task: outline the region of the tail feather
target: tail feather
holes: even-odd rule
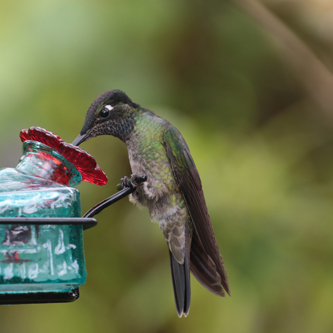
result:
[[[172,254],[172,253],[169,249],[170,263],[172,280],[175,300],[177,312],[179,317],[182,317],[182,315],[187,316],[189,312],[191,296],[190,277],[190,265],[189,260],[190,251],[187,243],[189,239],[187,238],[186,240],[184,264],[179,264]]]

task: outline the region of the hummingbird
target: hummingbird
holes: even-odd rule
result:
[[[149,110],[132,101],[123,91],[115,89],[107,91],[94,100],[87,111],[85,120],[80,133],[74,141],[73,145],[78,145],[87,140],[102,135],[110,135],[118,138],[126,144],[128,150],[129,160],[133,174],[130,179],[134,186],[138,175],[147,175],[147,180],[130,195],[129,200],[139,206],[143,206],[148,208],[151,220],[158,223],[168,246],[173,287],[177,313],[179,317],[188,315],[189,311],[191,298],[190,273],[209,291],[219,296],[225,296],[225,292],[230,293],[227,275],[214,233],[206,204],[199,174],[187,144],[180,132],[168,121],[156,115]],[[125,177],[122,181],[129,179]]]

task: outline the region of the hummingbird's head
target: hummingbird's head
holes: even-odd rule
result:
[[[135,110],[139,108],[138,104],[132,102],[130,98],[125,93],[120,90],[110,90],[101,95],[92,103],[87,112],[84,124],[79,135],[73,142],[74,145],[78,145],[91,138],[101,135],[112,135],[119,138],[124,141],[132,133],[135,123],[134,115]]]

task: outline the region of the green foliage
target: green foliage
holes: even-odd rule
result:
[[[185,137],[200,173],[215,232],[229,277],[232,297],[220,298],[209,293],[192,278],[192,304],[188,318],[178,319],[174,304],[167,249],[159,227],[150,223],[147,211],[140,211],[125,199],[100,214],[98,227],[84,233],[88,277],[79,300],[72,304],[32,305],[2,307],[0,314],[0,332],[183,332],[256,332],[333,332],[333,320],[331,310],[333,287],[333,223],[333,158],[331,125],[319,115],[316,105],[311,104],[281,58],[271,38],[246,15],[230,5],[214,1],[106,1],[22,0],[1,2],[0,21],[0,131],[2,139],[0,145],[1,167],[15,166],[21,154],[19,130],[32,126],[41,126],[59,135],[68,142],[73,141],[81,128],[87,108],[100,93],[113,88],[123,89],[133,100],[172,122]],[[80,184],[83,212],[115,191],[120,178],[131,173],[124,144],[112,137],[99,137],[82,145],[98,162],[109,178],[109,184],[103,188],[89,184]],[[322,41],[316,52],[324,58],[331,57],[329,45]],[[305,34],[308,28],[299,23],[297,28]]]

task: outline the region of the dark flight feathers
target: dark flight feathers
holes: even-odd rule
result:
[[[230,296],[230,291],[227,276],[214,233],[205,201],[200,178],[186,142],[178,130],[171,125],[164,135],[164,140],[168,157],[172,166],[174,175],[177,183],[184,197],[193,225],[193,232],[190,255],[190,268],[193,274],[204,287],[216,295],[224,296],[226,291]],[[174,290],[176,299],[179,288]]]

